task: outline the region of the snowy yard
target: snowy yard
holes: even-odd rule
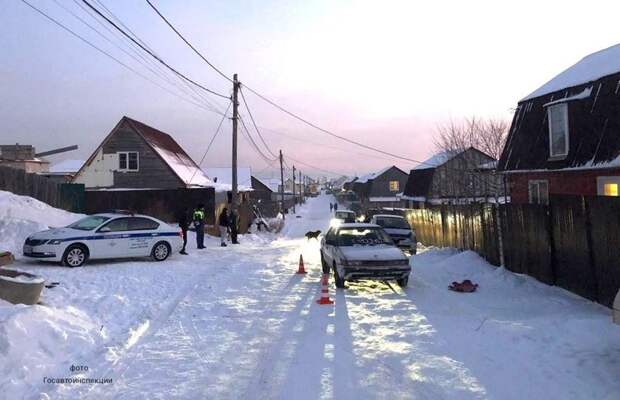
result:
[[[0,300],[0,397],[11,399],[66,399],[81,398],[106,399],[371,399],[620,399],[620,327],[611,323],[610,310],[566,292],[489,265],[474,253],[431,248],[412,258],[413,274],[406,289],[380,282],[348,283],[347,290],[330,290],[335,306],[317,306],[320,270],[318,241],[304,239],[304,232],[328,227],[330,197],[311,198],[295,215],[288,218],[282,234],[244,235],[239,246],[219,248],[217,238],[208,238],[206,250],[198,251],[190,240],[189,256],[176,255],[162,264],[146,260],[95,262],[77,270],[19,259],[14,267],[39,274],[61,285],[45,291],[41,306],[13,306]],[[62,225],[77,217],[0,191],[0,246],[16,252],[26,235],[42,227],[40,221]],[[75,377],[111,378],[113,383],[60,385],[43,382],[45,378]],[[466,278],[480,284],[479,292],[461,295],[447,290],[448,283]],[[310,273],[304,276],[295,275],[300,252]],[[70,372],[71,365],[88,366],[88,372]]]

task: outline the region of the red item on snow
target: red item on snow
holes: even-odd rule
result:
[[[454,281],[448,288],[451,290],[459,292],[468,293],[476,291],[479,285],[477,284],[472,283],[469,279],[465,279],[467,280],[463,280],[461,283]]]

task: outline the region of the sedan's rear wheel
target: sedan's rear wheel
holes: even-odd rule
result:
[[[341,288],[341,289],[345,288],[345,279],[339,276],[337,269],[336,264],[334,264],[333,269],[334,280],[336,288]]]
[[[169,256],[171,251],[170,245],[166,242],[161,241],[155,244],[152,251],[152,256],[154,260],[158,261],[162,261],[166,260]]]
[[[82,266],[86,261],[88,257],[88,253],[86,248],[82,245],[71,245],[66,249],[62,259],[63,264],[72,268]]]

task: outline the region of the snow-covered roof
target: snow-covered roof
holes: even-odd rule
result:
[[[130,124],[145,140],[153,149],[168,165],[179,178],[188,186],[217,186],[199,169],[197,165],[173,138],[167,134],[140,122],[127,117],[124,117]]]
[[[453,151],[445,151],[434,154],[433,156],[422,162],[412,169],[417,170],[421,170],[426,169],[435,168],[443,164],[453,158],[457,153]]]
[[[232,187],[232,167],[204,167],[203,170],[207,177],[218,184]],[[237,172],[237,179],[239,190],[251,190],[251,167],[238,167]]]
[[[368,181],[373,179],[381,175],[391,168],[392,168],[392,166],[388,166],[379,171],[366,174],[358,178],[355,182],[356,183],[367,183]]]
[[[84,160],[64,160],[50,166],[49,171],[51,173],[76,173],[81,167],[84,163]]]
[[[591,54],[583,58],[577,63],[565,70],[521,100],[521,102],[528,100],[567,88],[587,83],[598,79],[605,76],[620,72],[620,43],[610,47]]]

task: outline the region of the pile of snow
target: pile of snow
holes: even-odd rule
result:
[[[81,214],[76,214],[52,207],[47,204],[33,198],[25,196],[16,195],[10,192],[0,191],[0,251],[8,250],[18,257],[21,253],[22,246],[26,238],[33,233],[48,229],[51,227],[59,227],[68,225],[84,216]]]

